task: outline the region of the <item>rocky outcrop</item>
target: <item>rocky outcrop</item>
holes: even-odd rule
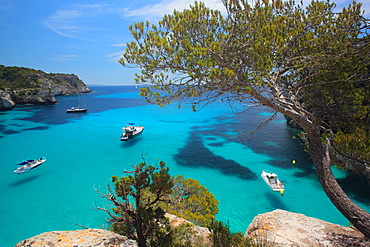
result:
[[[32,73],[27,76],[30,81],[37,81],[41,88],[46,89],[50,89],[55,96],[61,95],[65,95],[81,93],[87,93],[92,92],[79,77],[75,75],[53,74]]]
[[[16,104],[12,99],[11,97],[12,93],[7,90],[5,91],[1,91],[0,89],[0,111],[9,110],[15,107],[16,105]]]
[[[64,247],[68,246],[89,247],[93,246],[96,247],[137,247],[136,241],[127,239],[127,237],[114,233],[110,231],[99,229],[85,229],[87,230],[65,231],[58,231],[46,232],[18,243],[14,247],[34,247],[38,246],[43,247]]]
[[[53,89],[47,88],[42,88],[38,89],[20,89],[22,90],[13,91],[13,93],[11,97],[14,102],[18,104],[28,104],[41,105],[45,105],[56,104],[57,100],[55,99],[55,95],[52,90]]]
[[[90,247],[92,246],[97,247],[138,247],[137,242],[126,237],[109,231],[98,229],[85,229],[87,230],[65,231],[57,231],[47,232],[25,240],[18,243],[15,247],[34,247],[38,246],[43,247],[63,247],[67,246]],[[169,219],[171,226],[176,227],[182,225],[188,226],[195,234],[189,239],[193,246],[211,246],[208,237],[211,234],[208,228],[197,226],[186,220],[170,214],[165,214]]]
[[[28,86],[11,90],[10,89],[0,90],[0,110],[8,110],[14,108],[16,104],[26,104],[45,105],[56,104],[57,102],[54,96],[82,93],[89,93],[91,91],[79,77],[75,75],[54,74],[40,73],[34,73],[27,75]]]
[[[249,226],[244,237],[250,238],[254,241],[256,246],[299,247],[328,247],[351,246],[361,247],[370,246],[370,239],[366,238],[362,233],[355,229],[350,227],[345,227],[337,225],[303,215],[282,210],[276,210],[272,212],[257,215]],[[26,240],[20,242],[14,247],[23,247],[36,246],[49,247],[76,246],[80,247],[103,246],[137,247],[137,242],[121,235],[109,231],[98,229],[86,229],[88,230],[66,231],[56,231],[44,233]],[[191,228],[196,233],[192,237],[191,241],[191,246],[213,246],[208,237],[211,233],[207,228],[194,225],[188,221],[173,215],[166,214],[170,221],[170,224],[174,227],[185,225]]]
[[[275,211],[258,215],[257,215],[249,226],[246,232],[245,237],[251,238],[260,243],[271,244],[274,246],[291,246],[310,247],[315,246],[319,247],[350,246],[370,246],[370,239],[367,239],[362,233],[355,229],[350,227],[344,227],[313,218],[304,215],[281,210],[275,210]]]
[[[166,216],[169,220],[172,227],[177,227],[181,225],[184,226],[184,225],[188,226],[190,230],[192,230],[195,234],[189,239],[192,244],[192,246],[211,246],[211,243],[209,237],[211,233],[209,229],[205,227],[198,226],[184,219],[174,215],[166,213],[165,217]]]

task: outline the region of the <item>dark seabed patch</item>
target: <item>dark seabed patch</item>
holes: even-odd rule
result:
[[[282,200],[285,197],[281,196],[280,192],[267,191],[269,192],[265,192],[264,195],[268,202],[270,203],[271,207],[275,208],[276,209],[280,209],[289,211],[286,206]]]
[[[1,131],[3,133],[1,134],[7,135],[16,134],[21,133],[21,132],[13,130],[9,130],[6,129]]]
[[[235,176],[242,179],[249,180],[253,180],[257,179],[256,174],[251,171],[246,167],[242,166],[235,161],[226,159],[220,156],[215,155],[208,149],[204,146],[201,137],[196,134],[196,132],[191,132],[187,143],[183,149],[182,147],[174,157],[175,161],[180,165],[191,167],[206,167],[206,168],[218,170],[224,174],[231,176]]]
[[[46,130],[50,128],[49,126],[40,126],[36,127],[24,129],[22,131],[38,130]]]
[[[213,137],[208,137],[204,139],[208,140],[217,140],[217,138]]]
[[[221,147],[225,145],[226,144],[228,143],[226,142],[215,142],[213,143],[209,143],[208,146],[215,147]]]
[[[344,178],[340,179],[338,179],[338,181],[340,185],[347,194],[351,194],[354,199],[360,202],[365,204],[370,205],[370,203],[369,182],[365,176],[363,176],[356,174],[351,173]]]
[[[9,126],[14,126],[18,127],[19,126],[23,126],[21,125],[16,124],[12,124],[8,126],[4,125],[0,125],[0,133],[4,135],[7,135],[20,133],[20,132],[15,130],[9,129]]]

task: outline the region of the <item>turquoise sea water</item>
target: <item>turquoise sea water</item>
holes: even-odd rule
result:
[[[94,228],[107,227],[105,213],[94,208],[108,205],[93,188],[104,192],[112,175],[121,175],[123,170],[131,170],[132,165],[140,161],[144,154],[151,163],[165,161],[170,168],[171,175],[180,175],[198,180],[213,193],[220,202],[217,219],[229,223],[231,230],[244,232],[255,215],[277,209],[288,210],[342,225],[348,225],[347,221],[329,201],[322,190],[309,157],[298,140],[293,139],[294,132],[288,129],[284,118],[280,115],[250,138],[244,134],[254,129],[272,114],[266,107],[254,108],[241,114],[234,114],[227,104],[221,103],[209,106],[199,112],[194,113],[186,106],[180,109],[173,105],[163,108],[145,103],[134,86],[92,87],[95,92],[84,96],[89,108],[89,113],[66,114],[65,109],[74,105],[78,101],[76,96],[57,97],[59,104],[52,106],[20,106],[13,110],[0,113],[0,242],[0,246],[13,246],[21,240],[49,231],[82,229],[78,225]],[[366,182],[338,170],[333,171],[348,194],[361,206],[370,212],[370,196]],[[269,190],[260,177],[261,170],[277,173],[286,186],[286,194],[282,196]],[[144,134],[132,142],[120,142],[121,129],[128,121],[145,126]],[[48,159],[43,165],[25,174],[16,175],[13,171],[23,159],[44,157]],[[246,109],[240,104],[239,110]],[[293,158],[297,164],[292,164]]]

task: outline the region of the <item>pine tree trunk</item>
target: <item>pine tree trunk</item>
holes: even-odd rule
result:
[[[147,247],[146,239],[144,235],[143,222],[142,218],[143,216],[141,213],[142,209],[138,207],[136,211],[137,215],[136,213],[135,225],[136,223],[136,230],[138,245],[140,247]],[[140,199],[138,199],[139,197],[136,198],[137,202],[136,205],[140,205]]]
[[[296,121],[299,125],[307,134],[310,154],[316,169],[317,176],[327,196],[339,211],[360,231],[367,237],[370,238],[370,213],[366,211],[353,202],[346,194],[340,186],[333,174],[331,168],[329,151],[322,142],[320,130],[314,115],[308,113],[302,108],[297,107],[299,103],[296,104],[296,108],[293,111],[278,104],[276,104],[264,97],[251,87],[251,90],[250,94],[260,102],[266,106],[290,117]]]
[[[143,234],[143,230],[142,223],[140,219],[136,220],[137,237],[138,245],[140,247],[147,247],[146,239],[145,238]]]
[[[330,159],[329,150],[322,142],[319,130],[317,127],[310,126],[303,129],[305,130],[308,135],[309,147],[310,153],[313,160],[318,178],[326,194],[339,211],[360,231],[366,236],[370,238],[370,213],[366,211],[353,202],[346,194],[340,186],[334,176],[331,169],[330,163]]]

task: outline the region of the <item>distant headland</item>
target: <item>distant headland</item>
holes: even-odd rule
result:
[[[73,74],[51,73],[47,73],[43,71],[34,69],[14,66],[8,67],[0,64],[0,111],[9,110],[13,109],[18,104],[48,105],[58,103],[54,96],[84,93],[88,93],[92,91],[86,85],[78,76]]]

